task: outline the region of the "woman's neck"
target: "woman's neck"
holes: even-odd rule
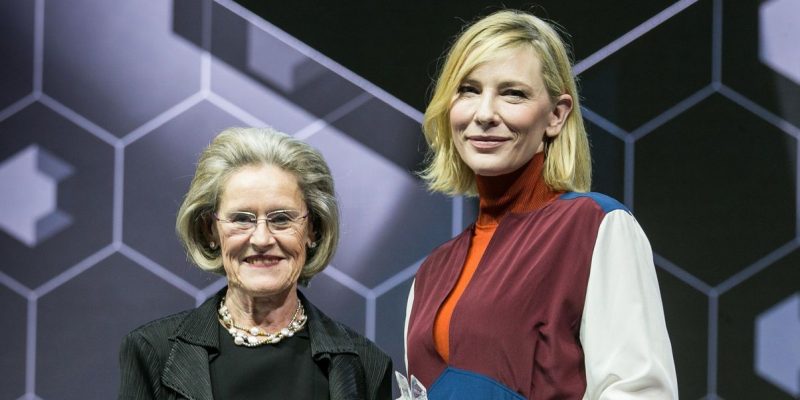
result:
[[[544,152],[536,153],[530,161],[515,171],[508,174],[496,176],[476,176],[477,189],[479,194],[480,208],[477,224],[481,226],[496,225],[509,213],[513,212],[517,213],[533,211],[546,205],[555,199],[560,193],[550,189],[545,182],[543,174],[544,160]]]
[[[290,323],[299,303],[296,288],[291,289],[283,293],[269,296],[252,296],[236,286],[229,285],[225,297],[226,305],[237,326],[258,327],[268,332],[274,332],[279,331]]]

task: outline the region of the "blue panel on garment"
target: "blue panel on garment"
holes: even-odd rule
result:
[[[606,213],[619,209],[630,212],[627,207],[613,198],[603,194],[594,192],[582,193],[572,192],[568,192],[559,197],[562,199],[569,200],[581,197],[588,197],[595,201],[603,210]]]
[[[433,384],[428,390],[428,400],[524,400],[524,397],[498,382],[486,376],[464,370],[448,367]]]

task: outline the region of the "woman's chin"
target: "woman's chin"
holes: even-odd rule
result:
[[[490,177],[503,175],[514,171],[506,166],[494,165],[485,165],[483,166],[477,166],[472,170],[476,175]]]
[[[243,294],[253,298],[264,297],[271,297],[283,295],[292,290],[297,285],[284,281],[277,281],[274,279],[245,279],[237,284],[231,286],[235,290],[239,291]]]

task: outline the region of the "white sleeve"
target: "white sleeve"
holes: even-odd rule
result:
[[[591,267],[580,331],[580,340],[584,350],[587,384],[584,400],[678,399],[677,382],[670,342],[666,328],[662,304],[650,245],[644,233],[632,215],[623,210],[616,210],[607,214],[601,224],[592,257]]]
[[[414,297],[414,291],[415,279],[412,283],[408,297],[407,303],[405,320],[404,327],[404,342],[403,340],[404,348],[404,359],[406,370],[406,374],[408,374],[408,331],[410,316],[412,308]]]

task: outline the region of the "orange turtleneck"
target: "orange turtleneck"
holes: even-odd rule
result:
[[[478,217],[473,230],[472,238],[465,262],[455,286],[442,305],[437,314],[434,323],[434,343],[438,352],[446,362],[449,362],[449,327],[454,308],[468,285],[498,225],[504,216],[511,212],[518,213],[529,212],[544,207],[562,193],[552,191],[545,183],[543,175],[544,152],[536,153],[527,164],[515,171],[505,175],[489,177],[485,176],[476,176],[480,208]]]

